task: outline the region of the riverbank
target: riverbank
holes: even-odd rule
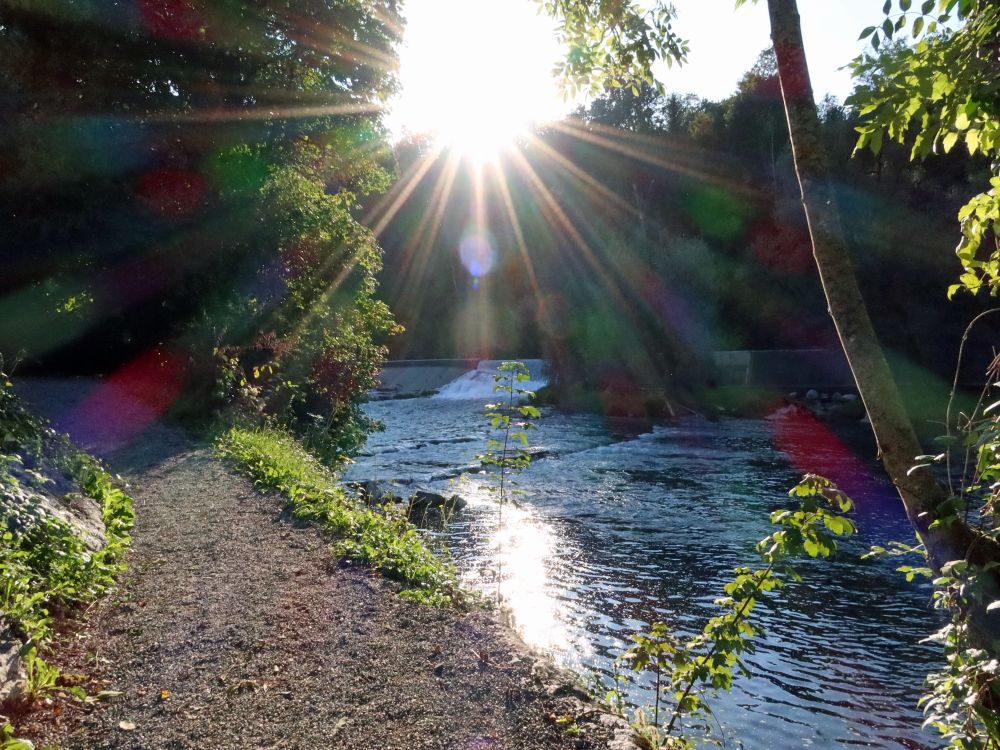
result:
[[[130,482],[137,515],[129,570],[116,593],[57,634],[55,652],[64,673],[79,675],[79,686],[100,700],[85,702],[57,696],[26,717],[22,729],[39,746],[70,748],[509,748],[610,748],[615,727],[623,740],[629,731],[585,700],[547,660],[530,652],[490,612],[432,608],[400,599],[401,586],[359,566],[338,564],[329,551],[329,541],[317,529],[298,523],[285,512],[283,498],[261,494],[215,459],[210,450],[159,424],[107,456]]]

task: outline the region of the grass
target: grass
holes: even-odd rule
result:
[[[334,538],[333,552],[340,558],[370,565],[388,578],[401,582],[405,587],[401,594],[404,598],[440,607],[452,606],[462,598],[453,566],[430,550],[417,530],[400,511],[392,508],[371,508],[348,496],[337,483],[335,475],[315,458],[291,434],[275,429],[250,430],[234,427],[216,441],[217,453],[238,470],[250,477],[258,487],[278,492],[287,498],[287,508],[294,517],[313,523]]]

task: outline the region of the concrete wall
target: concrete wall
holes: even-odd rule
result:
[[[376,391],[377,396],[388,397],[399,395],[410,395],[438,389],[469,371],[477,368],[478,360],[457,359],[453,360],[400,360],[387,362],[379,378],[380,384]]]
[[[713,357],[719,385],[743,385],[764,388],[797,389],[807,388],[824,389],[849,389],[855,386],[846,358],[840,350],[818,349],[797,350],[746,350],[713,352]]]

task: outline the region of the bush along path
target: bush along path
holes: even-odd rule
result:
[[[14,393],[11,381],[0,371],[0,511],[4,521],[0,534],[0,744],[5,750],[31,747],[16,737],[21,722],[52,695],[61,693],[82,701],[86,697],[70,674],[62,674],[49,660],[53,626],[80,607],[108,592],[123,569],[133,518],[132,501],[97,462],[27,410]]]
[[[128,478],[137,513],[129,568],[115,594],[94,605],[79,627],[59,633],[55,649],[65,672],[75,674],[91,701],[56,695],[48,710],[31,713],[24,728],[39,748],[299,748],[509,750],[630,747],[625,722],[601,712],[544,660],[528,653],[489,612],[455,605],[454,573],[430,553],[412,529],[367,508],[354,506],[296,443],[281,435],[233,432],[218,447],[225,460],[275,492],[265,494],[217,458],[213,450],[172,436],[166,449],[154,431],[116,455]]]

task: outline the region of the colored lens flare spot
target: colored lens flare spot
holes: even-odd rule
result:
[[[490,273],[496,264],[498,256],[492,238],[485,232],[472,232],[465,235],[462,239],[459,246],[459,256],[463,265],[473,279],[477,280]]]
[[[150,212],[165,218],[180,218],[194,213],[201,204],[205,191],[205,180],[199,173],[186,169],[167,167],[148,172],[138,182],[137,193],[141,201]]]

